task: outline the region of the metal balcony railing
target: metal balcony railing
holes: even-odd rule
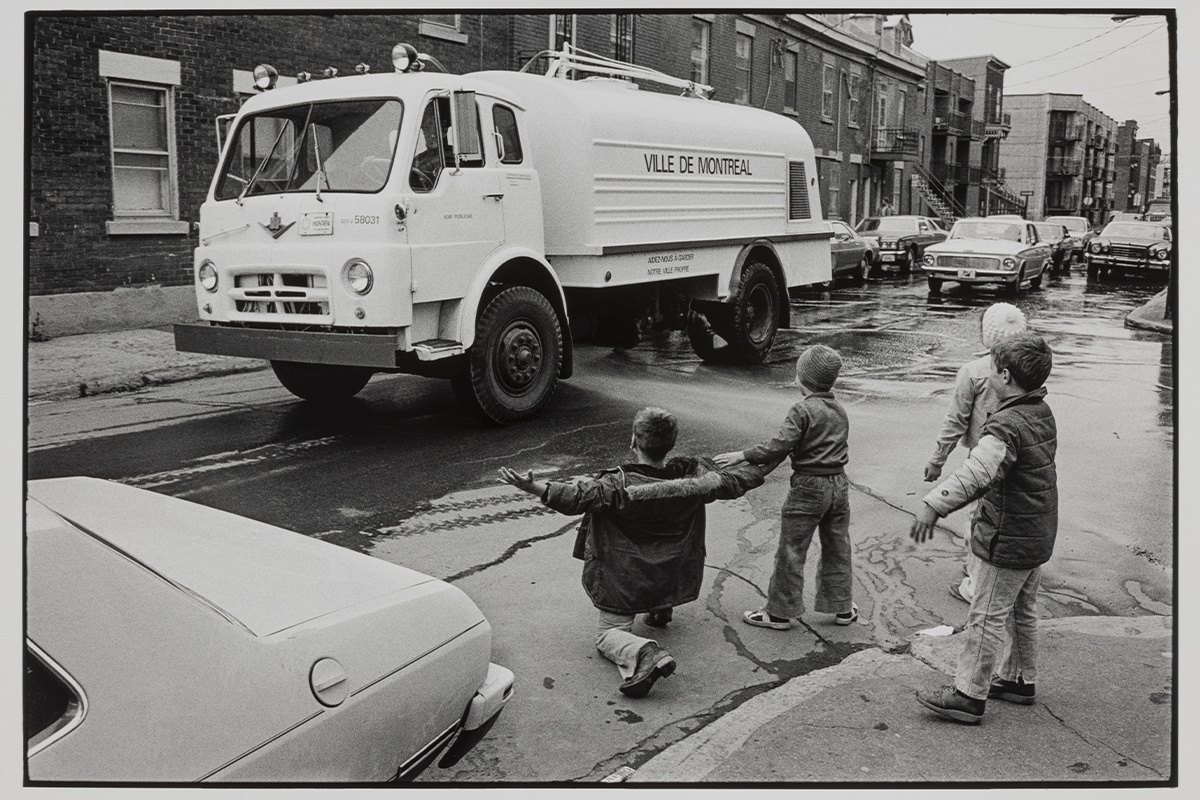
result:
[[[969,178],[969,166],[949,161],[933,161],[930,165],[930,172],[935,179],[943,184],[967,182]]]
[[[919,133],[916,129],[898,128],[876,128],[874,132],[873,154],[882,155],[917,155],[919,146]]]
[[[1052,125],[1050,135],[1052,139],[1073,141],[1080,140],[1084,137],[1084,126],[1080,124],[1063,124],[1059,125]]]
[[[1051,156],[1047,160],[1047,164],[1046,171],[1048,175],[1079,175],[1081,171],[1081,160],[1076,158]]]
[[[986,123],[982,120],[970,119],[970,137],[974,140],[984,140],[986,133]]]
[[[935,112],[933,123],[933,131],[938,132],[954,133],[956,134],[961,133],[965,130],[969,130],[971,121],[967,115],[957,112]]]

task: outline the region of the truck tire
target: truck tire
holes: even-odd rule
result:
[[[477,322],[476,339],[468,354],[462,373],[451,380],[457,397],[472,410],[494,424],[504,425],[531,419],[542,410],[554,392],[563,356],[563,335],[558,318],[550,304],[542,294],[529,287],[515,286],[503,290],[488,304]]]
[[[354,396],[366,385],[373,373],[369,368],[271,360],[271,366],[279,382],[291,393],[303,399],[316,402],[330,402],[344,400]]]
[[[726,337],[724,330],[717,332],[730,343],[738,360],[744,363],[762,363],[771,347],[777,332],[781,299],[779,289],[771,270],[761,262],[749,262],[743,269],[740,283],[733,300],[731,329]]]

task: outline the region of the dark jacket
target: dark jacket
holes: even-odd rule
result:
[[[596,608],[614,613],[631,614],[680,605],[699,597],[705,553],[705,504],[715,500],[735,498],[763,483],[763,470],[748,464],[721,470],[708,458],[673,458],[661,468],[632,463],[604,471],[594,479],[571,483],[550,482],[544,502],[564,515],[584,514],[572,555],[584,561],[582,584]]]
[[[791,455],[793,474],[818,475],[842,474],[848,461],[848,416],[831,391],[813,392],[791,407],[780,430],[773,439],[745,450],[742,456],[751,464],[776,466],[784,457]]]
[[[979,442],[963,465],[950,477],[927,495],[924,501],[943,515],[978,498],[983,498],[972,529],[971,550],[979,557],[996,566],[1011,569],[1030,569],[1049,561],[1057,534],[1058,503],[1055,461],[1057,438],[1054,416],[1045,401],[1046,389],[1042,388],[1003,401],[984,424]]]

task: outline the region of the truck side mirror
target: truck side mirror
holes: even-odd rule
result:
[[[452,99],[451,110],[452,116],[451,123],[453,127],[456,167],[464,162],[481,162],[483,157],[481,140],[479,134],[479,120],[475,92],[471,91],[454,91]]]

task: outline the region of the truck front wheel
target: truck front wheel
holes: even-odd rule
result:
[[[305,400],[324,402],[344,400],[354,396],[366,385],[373,373],[368,368],[271,360],[271,366],[279,382],[291,393]]]
[[[476,339],[467,357],[464,372],[453,379],[455,394],[470,408],[495,424],[503,425],[530,419],[538,414],[550,399],[555,389],[563,354],[562,332],[557,316],[550,304],[542,294],[528,287],[516,286],[501,291],[487,306],[477,323]]]
[[[732,328],[727,337],[724,331],[718,331],[733,347],[739,359],[746,363],[760,363],[764,360],[772,345],[777,331],[781,299],[779,289],[771,270],[761,262],[751,262],[744,267],[740,284],[733,302]]]

